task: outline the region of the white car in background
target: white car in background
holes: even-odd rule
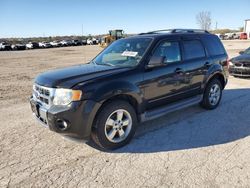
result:
[[[45,42],[39,42],[39,47],[41,48],[45,48],[46,47]]]
[[[26,49],[33,49],[33,45],[32,42],[30,42],[26,44]]]
[[[53,41],[49,43],[54,47],[59,47],[60,46],[60,42],[56,41]]]
[[[60,44],[60,46],[71,46],[72,45],[72,41],[68,40],[63,40],[59,42]]]
[[[0,50],[4,49],[4,42],[2,43],[0,43]]]
[[[89,45],[93,45],[93,43],[92,39],[87,39],[87,44]]]
[[[233,37],[237,34],[233,33],[225,33],[225,40],[231,40],[235,38]]]
[[[5,42],[1,42],[3,43],[0,43],[0,50],[12,50],[12,49],[11,45]]]
[[[94,46],[95,45],[99,43],[99,40],[95,38],[92,38],[92,42]]]

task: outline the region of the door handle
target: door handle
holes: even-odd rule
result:
[[[175,73],[179,74],[183,74],[184,73],[183,69],[179,68],[176,68]]]

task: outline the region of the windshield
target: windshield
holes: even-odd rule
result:
[[[96,57],[93,61],[95,64],[102,65],[116,66],[125,67],[131,67],[135,66],[139,63],[142,58],[152,39],[148,38],[129,38],[127,39],[123,39],[115,41]]]
[[[245,54],[246,54],[250,55],[250,48],[249,48],[245,50],[244,53]]]

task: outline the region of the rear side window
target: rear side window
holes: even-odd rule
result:
[[[183,41],[184,53],[184,59],[187,60],[199,58],[205,57],[205,51],[203,46],[199,40],[190,40],[186,41]]]
[[[219,39],[217,36],[205,36],[207,37],[203,37],[202,39],[208,51],[209,55],[221,55],[225,54],[225,52],[224,48]]]

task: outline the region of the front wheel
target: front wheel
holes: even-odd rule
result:
[[[119,148],[129,143],[133,136],[134,136],[137,125],[137,117],[134,108],[128,103],[124,101],[117,100],[110,103],[104,106],[98,114],[95,123],[92,133],[92,140],[99,146],[104,149],[111,150]]]
[[[210,109],[210,110],[214,109],[219,105],[222,95],[222,87],[221,83],[218,79],[214,79],[210,81],[207,86],[204,93],[202,103],[201,101],[201,106],[205,108],[206,109]]]

